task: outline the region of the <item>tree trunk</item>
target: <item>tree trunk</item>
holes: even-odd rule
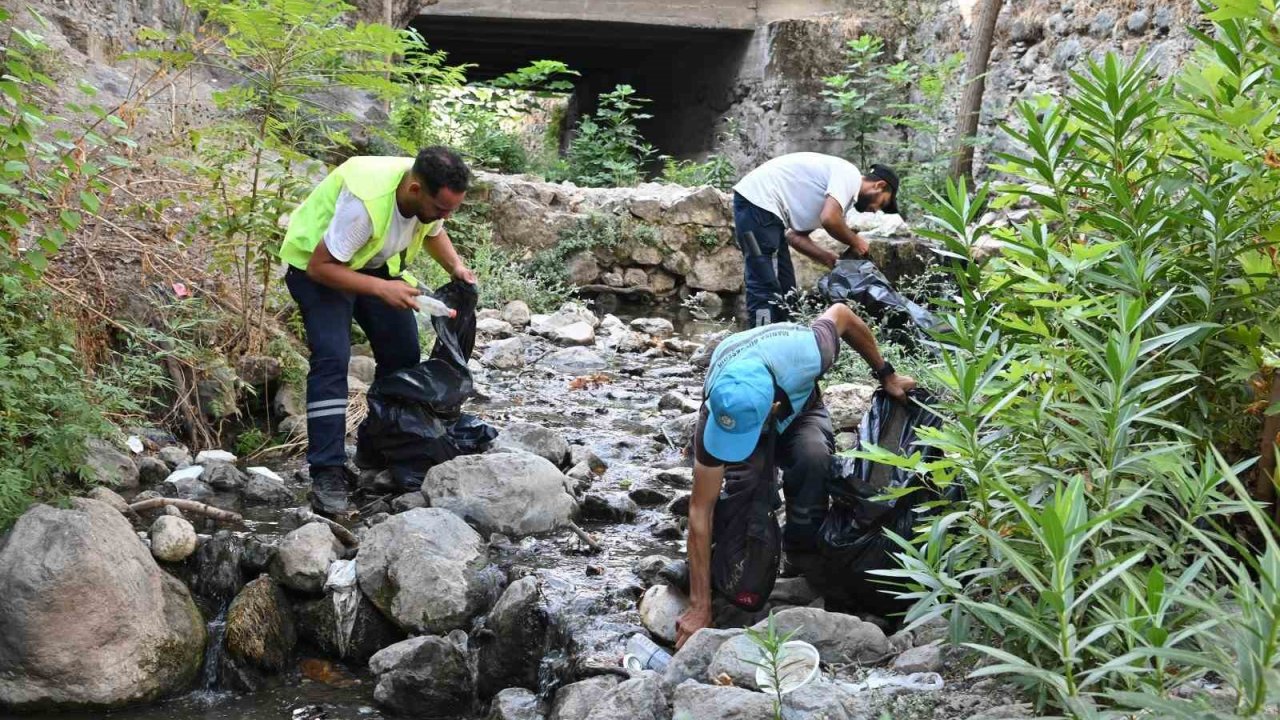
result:
[[[964,91],[958,111],[954,153],[950,173],[952,179],[972,181],[973,140],[977,134],[988,66],[997,20],[1005,0],[982,0],[981,13],[974,27],[974,33],[967,61]]]

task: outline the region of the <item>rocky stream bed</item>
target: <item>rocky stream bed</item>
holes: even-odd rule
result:
[[[636,632],[670,645],[683,596],[665,586],[682,556],[692,463],[687,453],[706,358],[732,322],[668,312],[676,322],[624,307],[611,316],[572,304],[549,316],[531,316],[519,306],[481,312],[474,370],[479,394],[467,408],[503,431],[489,453],[457,459],[430,471],[421,493],[393,494],[374,472],[361,477],[368,499],[346,542],[304,510],[307,478],[295,460],[266,468],[215,452],[194,457],[157,433],[140,453],[101,446],[94,460],[120,479],[118,493],[102,489],[64,509],[36,506],[0,544],[0,707],[80,706],[48,715],[61,718],[302,720],[407,717],[585,720],[772,718],[771,698],[756,690],[753,645],[740,629],[702,631],[674,659],[666,672],[628,676],[621,666],[624,644]],[[786,697],[785,718],[1015,718],[1032,716],[1012,690],[994,681],[967,681],[972,659],[943,645],[940,626],[896,633],[883,619],[827,612],[802,579],[780,580],[770,603],[781,625],[819,648],[824,665],[819,679]],[[134,513],[121,498],[188,498],[242,513],[240,522],[218,521],[168,507]],[[826,390],[838,426],[855,428],[871,388],[845,385]],[[917,672],[940,672],[943,689],[895,688],[895,680]],[[368,358],[356,355],[351,366],[355,381],[372,368]],[[601,548],[596,552],[566,524],[573,518]]]

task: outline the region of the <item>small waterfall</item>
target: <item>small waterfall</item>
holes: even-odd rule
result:
[[[197,694],[211,700],[217,693],[219,672],[223,662],[227,614],[230,603],[224,603],[215,617],[207,623],[207,641],[200,686]]]

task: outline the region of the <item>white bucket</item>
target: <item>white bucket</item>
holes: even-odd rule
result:
[[[806,642],[797,640],[784,643],[779,649],[778,658],[779,694],[786,694],[794,691],[809,683],[816,677],[820,664],[820,654],[814,646]],[[774,693],[773,681],[770,672],[763,667],[757,667],[755,677],[757,684],[764,692]]]

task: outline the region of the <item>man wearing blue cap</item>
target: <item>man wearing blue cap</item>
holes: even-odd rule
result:
[[[711,556],[713,515],[726,474],[726,465],[759,464],[761,457],[774,450],[783,473],[787,520],[782,544],[791,562],[816,556],[818,531],[826,515],[828,503],[827,485],[835,443],[831,423],[816,383],[837,360],[842,339],[864,359],[889,396],[903,403],[916,382],[911,377],[896,374],[892,365],[885,361],[868,326],[845,304],[835,304],[809,327],[788,322],[759,327],[730,336],[714,351],[704,385],[704,399],[694,437],[695,461],[693,490],[689,507],[688,550],[691,607],[678,621],[677,648],[694,632],[712,623]],[[772,483],[775,469],[769,466],[759,473],[760,481]],[[731,539],[715,537],[717,544]]]

